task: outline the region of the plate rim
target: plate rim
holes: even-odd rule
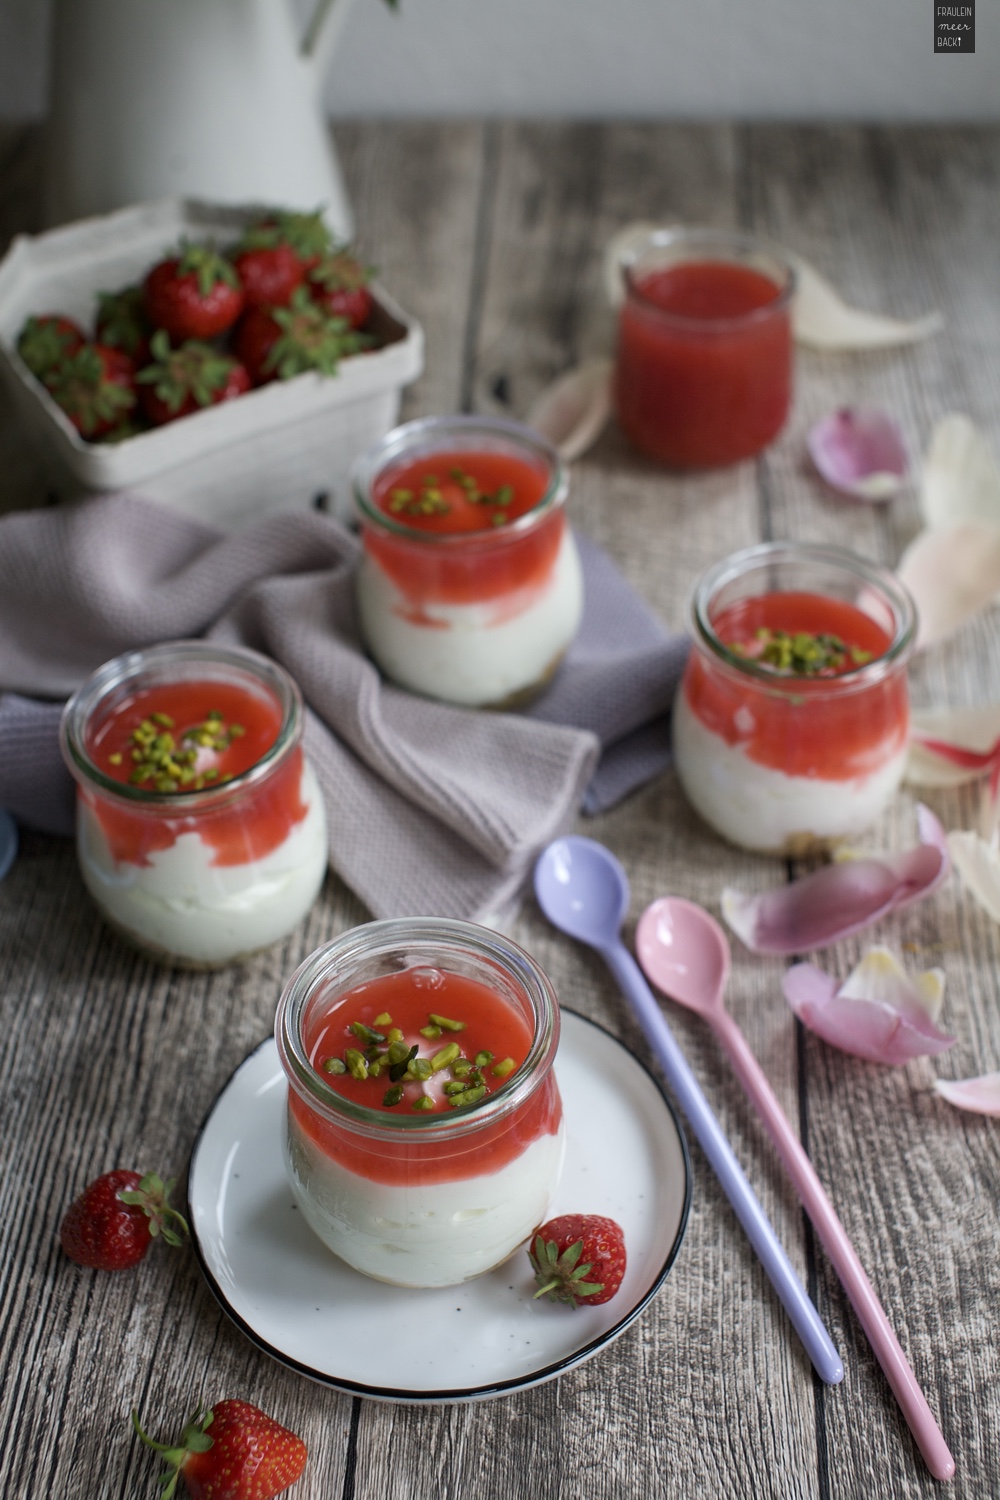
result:
[[[581,1364],[621,1336],[642,1313],[664,1283],[677,1258],[686,1234],[692,1198],[692,1168],[689,1148],[683,1124],[662,1080],[617,1036],[600,1023],[569,1006],[560,1005],[561,1015],[572,1015],[615,1043],[650,1079],[662,1099],[676,1131],[684,1169],[684,1195],[677,1229],[665,1261],[648,1288],[612,1327],[568,1353],[524,1375],[461,1388],[415,1391],[410,1388],[369,1384],[319,1371],[280,1349],[261,1336],[231,1304],[209,1266],[201,1242],[195,1214],[191,1213],[191,1242],[204,1279],[224,1313],[254,1346],[288,1369],[318,1384],[352,1396],[401,1404],[426,1405],[458,1404],[499,1397],[542,1384]],[[198,1155],[210,1122],[221,1099],[240,1071],[264,1050],[275,1043],[271,1033],[250,1050],[218,1090],[199,1127],[191,1153],[188,1172],[188,1203]]]

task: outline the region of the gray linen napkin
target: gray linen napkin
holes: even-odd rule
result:
[[[670,640],[599,550],[581,540],[587,596],[585,628],[552,688],[528,715],[473,712],[431,702],[384,683],[362,649],[355,625],[352,576],[360,545],[349,531],[316,512],[285,512],[233,536],[136,497],[118,494],[0,518],[0,803],[26,824],[48,832],[71,833],[73,793],[56,746],[60,701],[98,667],[123,651],[165,640],[200,636],[248,645],[280,661],[298,682],[308,707],[305,738],[329,811],[331,864],[376,916],[429,914],[496,921],[508,910],[545,843],[568,827],[586,792],[591,809],[608,805],[667,763],[669,752],[665,715],[687,651],[683,640]],[[609,749],[595,778],[602,740]]]

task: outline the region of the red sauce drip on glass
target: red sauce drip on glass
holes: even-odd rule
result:
[[[258,784],[222,807],[212,807],[212,791],[198,793],[207,799],[203,807],[173,815],[168,804],[149,808],[120,803],[90,789],[81,792],[96,815],[115,860],[148,866],[151,853],[171,847],[182,833],[195,832],[214,853],[214,866],[235,866],[263,857],[279,846],[308,810],[301,797],[302,752],[296,747]],[[134,767],[132,735],[143,720],[158,712],[174,720],[169,732],[180,743],[186,729],[203,723],[212,712],[218,712],[226,729],[235,723],[244,731],[223,750],[203,751],[199,766],[212,765],[221,776],[237,777],[253,767],[273,747],[281,728],[281,709],[275,698],[228,683],[212,681],[183,681],[142,690],[123,699],[89,729],[87,751],[95,765],[108,777],[126,784]],[[148,781],[143,790],[154,791],[154,785]]]
[[[467,539],[462,545],[434,545],[365,526],[365,548],[406,598],[419,622],[421,608],[429,604],[464,605],[484,602],[515,591],[542,588],[547,581],[556,558],[565,522],[561,512],[556,512],[523,534],[511,533],[508,525],[535,508],[544,496],[552,477],[546,468],[510,454],[491,452],[444,451],[385,469],[372,487],[376,506],[395,522],[417,533]],[[429,474],[438,481],[435,487],[448,509],[421,515],[392,509],[393,492],[408,491],[416,498],[425,492],[424,481]],[[513,494],[501,506],[474,501],[451,471],[457,469],[474,480],[481,494],[493,497],[506,486]],[[493,516],[503,514],[508,520],[495,525]]]
[[[902,748],[908,733],[909,703],[905,672],[894,672],[859,689],[851,689],[850,674],[858,669],[847,663],[834,678],[774,674],[774,689],[756,679],[737,680],[695,651],[689,661],[684,688],[691,710],[705,727],[761,765],[795,776],[842,782],[873,773]],[[877,621],[849,602],[809,593],[785,592],[752,597],[719,614],[712,622],[717,637],[726,645],[752,647],[758,629],[832,635],[877,660],[891,645],[890,637]]]
[[[480,1051],[492,1051],[495,1059],[482,1070],[490,1094],[517,1074],[530,1050],[533,1032],[523,1014],[505,997],[481,982],[453,972],[418,968],[380,977],[339,997],[327,1012],[309,1019],[303,1040],[317,1074],[338,1094],[390,1116],[434,1119],[452,1112],[440,1090],[453,1076],[447,1067],[425,1083],[405,1082],[403,1101],[392,1107],[382,1105],[384,1095],[393,1085],[386,1071],[376,1079],[357,1080],[349,1074],[328,1075],[321,1065],[330,1056],[342,1057],[349,1046],[363,1051],[366,1044],[348,1029],[356,1020],[384,1034],[392,1027],[400,1029],[407,1045],[419,1044],[418,1056],[428,1058],[454,1040],[471,1062]],[[288,1105],[299,1127],[324,1153],[352,1172],[379,1182],[397,1185],[413,1182],[429,1183],[459,1180],[495,1172],[519,1156],[539,1136],[557,1131],[563,1111],[552,1072],[519,1108],[460,1139],[419,1141],[401,1131],[398,1142],[368,1141],[356,1132],[322,1118],[291,1089]],[[432,1012],[466,1024],[465,1029],[428,1040],[420,1034]],[[411,1104],[425,1092],[436,1098],[434,1111],[416,1112]],[[491,1068],[509,1056],[516,1066],[503,1080],[492,1075]],[[375,1018],[387,1012],[392,1021],[375,1027]],[[433,972],[441,982],[432,985],[424,977]]]
[[[780,289],[769,277],[747,266],[727,261],[689,261],[657,271],[641,278],[621,309],[616,383],[619,420],[627,436],[639,448],[670,466],[698,468],[727,465],[759,452],[781,429],[790,405],[792,353],[790,317],[786,304],[762,315],[780,297]]]

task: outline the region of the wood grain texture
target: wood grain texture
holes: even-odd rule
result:
[[[936,1493],[845,1297],[814,1240],[769,1144],[703,1023],[672,1009],[671,1024],[799,1272],[811,1287],[846,1363],[843,1387],[820,1387],[697,1145],[692,1145],[694,1197],[685,1243],[669,1279],[637,1324],[595,1359],[553,1383],[481,1405],[414,1409],[354,1399],[302,1380],[257,1352],[218,1309],[191,1255],[156,1252],[132,1275],[116,1278],[78,1269],[61,1256],[55,1235],[65,1205],[92,1174],[133,1161],[182,1174],[200,1124],[235,1065],[269,1032],[280,987],[302,956],[366,916],[360,902],[333,877],[304,925],[283,945],[239,968],[208,976],[158,970],[117,943],[87,902],[69,844],[26,833],[20,858],[0,890],[2,1336],[6,1376],[0,1401],[0,1490],[18,1498],[152,1495],[157,1464],[128,1435],[128,1408],[138,1405],[149,1429],[166,1430],[202,1397],[246,1396],[301,1432],[311,1450],[301,1500],[459,1500],[654,1500],[706,1496],[825,1500],[913,1500]],[[427,332],[427,371],[405,396],[405,416],[460,408],[524,415],[542,387],[612,337],[599,279],[602,244],[625,220],[674,218],[754,228],[809,257],[856,303],[907,316],[940,307],[947,332],[915,349],[862,356],[800,355],[795,406],[787,431],[760,462],[701,477],[666,475],[629,451],[613,427],[573,470],[574,522],[603,546],[668,627],[682,628],[691,580],[720,554],[769,535],[840,541],[892,565],[918,524],[914,492],[881,509],[846,506],[823,489],[802,456],[808,423],[843,402],[883,405],[898,414],[915,455],[944,411],[967,410],[1000,447],[1000,130],[455,123],[345,125],[336,130],[367,257]],[[999,1266],[1000,1130],[995,1122],[957,1113],[929,1091],[934,1075],[964,1076],[1000,1067],[1000,932],[953,880],[931,900],[824,956],[843,975],[872,939],[897,945],[913,965],[946,969],[946,1023],[959,1039],[951,1054],[893,1071],[833,1051],[797,1029],[780,995],[782,963],[734,951],[729,1002],[841,1214],[958,1459],[954,1497],[994,1496],[1000,1471]],[[723,883],[759,890],[787,876],[783,865],[728,849],[695,821],[669,773],[581,829],[617,851],[632,878],[632,922],[653,897],[675,890],[716,909]],[[527,897],[511,931],[549,971],[564,1002],[608,1027],[648,1062],[646,1047],[597,958],[553,933]],[[1000,622],[995,609],[913,668],[915,701],[966,703],[999,696]],[[0,132],[0,241],[37,224],[37,131]],[[45,502],[33,461],[0,404],[0,509]],[[914,798],[905,793],[865,842],[873,848],[914,842]],[[947,825],[971,824],[976,801],[968,791],[929,799]]]

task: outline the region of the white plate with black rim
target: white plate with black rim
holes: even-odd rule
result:
[[[286,1085],[273,1039],[262,1043],[234,1073],[209,1114],[194,1149],[188,1182],[194,1242],[207,1281],[226,1312],[256,1345],[288,1367],[314,1380],[358,1396],[410,1403],[462,1402],[496,1397],[550,1380],[596,1354],[634,1321],[661,1286],[679,1251],[689,1213],[691,1173],[686,1143],[675,1113],[657,1080],[617,1039],[589,1020],[564,1009],[556,1067],[566,1118],[568,1151],[551,1213],[592,1212],[616,1218],[625,1232],[628,1266],[621,1290],[605,1305],[575,1308],[533,1300],[534,1280],[523,1247],[500,1267],[460,1286],[430,1290],[403,1289],[369,1279],[342,1263],[315,1237],[296,1208],[285,1174],[282,1149]]]

